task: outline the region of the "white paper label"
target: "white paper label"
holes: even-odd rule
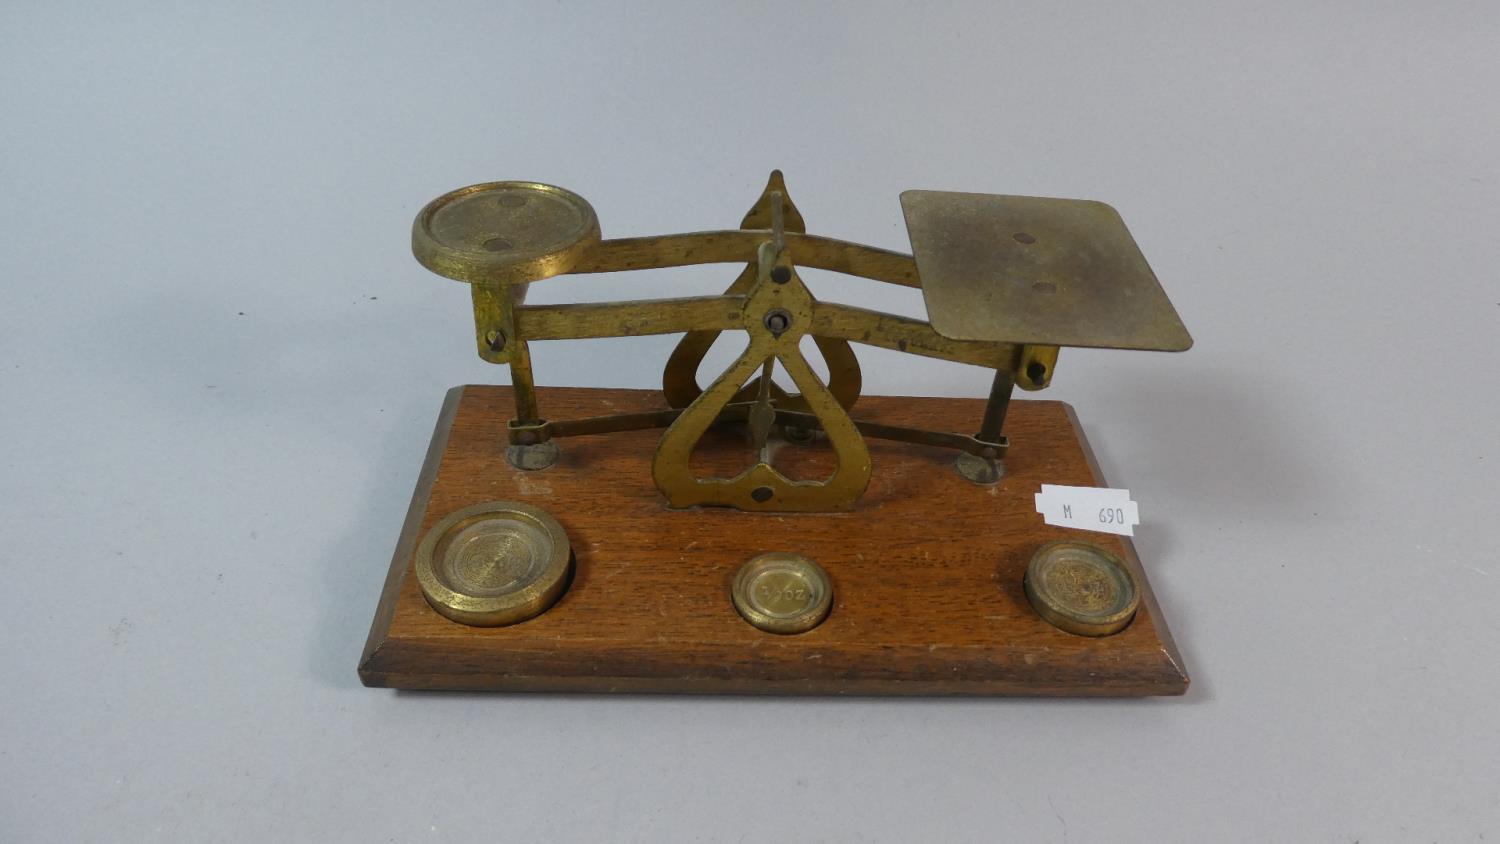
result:
[[[1137,503],[1130,499],[1129,490],[1119,489],[1066,486],[1043,484],[1040,493],[1035,495],[1036,511],[1043,515],[1046,524],[1121,535],[1132,536],[1134,526],[1140,522]]]

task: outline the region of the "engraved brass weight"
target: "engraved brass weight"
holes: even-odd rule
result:
[[[560,438],[665,427],[652,463],[654,481],[674,509],[713,504],[753,511],[835,511],[851,509],[867,487],[872,469],[866,436],[957,450],[957,470],[974,483],[998,482],[1009,443],[1001,431],[1013,388],[1040,390],[1050,383],[1061,345],[1180,351],[1192,342],[1114,209],[1097,202],[910,190],[902,196],[913,256],[809,234],[778,170],[737,229],[603,241],[593,207],[570,191],[534,182],[495,182],[463,188],[438,198],[421,210],[413,226],[413,254],[433,272],[471,284],[477,353],[485,360],[510,366],[517,410],[507,429],[509,462],[522,469],[543,470],[556,460]],[[664,368],[663,391],[669,410],[569,420],[546,420],[538,408],[530,361],[531,341],[684,333]],[[858,421],[850,416],[862,385],[851,342],[986,367],[996,372],[985,412],[972,435]],[[600,303],[527,306],[528,284],[568,273],[610,272],[714,263],[746,264],[722,295]],[[931,322],[817,300],[797,273],[801,265],[923,290]],[[689,468],[689,455],[710,427],[739,424],[749,431],[754,464],[734,477],[698,478]],[[803,441],[824,435],[837,461],[832,475],[820,480],[791,480],[772,466],[772,437]],[[712,342],[724,331],[744,331],[749,341],[740,356],[705,389],[695,374]],[[811,335],[830,373],[826,384],[805,359],[799,343]],[[779,364],[796,390],[778,386],[772,375]]]

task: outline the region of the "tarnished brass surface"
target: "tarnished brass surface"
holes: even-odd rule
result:
[[[1124,563],[1112,553],[1092,544],[1075,541],[1058,541],[1042,545],[1029,563],[1024,583],[1026,594],[1039,615],[1057,628],[1082,636],[1104,636],[1119,632],[1129,625],[1137,610],[1139,599],[1135,583]]]
[[[1186,350],[1192,341],[1141,252],[1113,207],[1093,201],[929,191],[906,191],[901,196],[928,314],[937,333],[955,339],[1046,345],[1169,351]]]
[[[955,461],[955,468],[960,475],[972,483],[983,486],[995,485],[1004,475],[1004,466],[1001,460],[990,457],[983,457],[967,451],[959,454]]]
[[[1190,339],[1117,214],[1103,203],[909,190],[901,197],[916,256],[809,234],[780,172],[775,170],[738,229],[603,240],[594,211],[584,199],[564,189],[531,182],[493,182],[452,191],[424,207],[413,226],[413,250],[419,261],[439,274],[471,282],[476,349],[484,360],[509,366],[517,410],[506,428],[510,463],[525,470],[543,470],[559,457],[553,438],[664,426],[652,477],[671,507],[728,506],[757,511],[826,511],[851,509],[869,483],[871,468],[865,436],[957,449],[959,474],[981,485],[998,481],[1009,442],[1001,430],[1014,387],[1035,391],[1050,385],[1062,345],[1172,350],[1188,348]],[[597,419],[547,421],[537,403],[530,354],[532,341],[680,333],[684,334],[665,367],[662,392],[672,410]],[[993,369],[994,385],[976,433],[942,432],[861,422],[849,416],[863,385],[854,343]],[[724,294],[685,298],[526,306],[529,284],[564,273],[594,273],[720,263],[745,265]],[[932,322],[816,300],[796,268],[811,267],[922,289]],[[697,478],[689,468],[689,456],[708,428],[728,422],[747,426],[757,461],[735,478]],[[809,444],[823,431],[837,461],[833,474],[823,480],[789,480],[772,465],[771,437]],[[725,330],[745,331],[747,344],[740,356],[706,389],[697,383],[697,371],[714,340]],[[811,336],[830,373],[826,384],[808,363],[798,343]],[[791,388],[773,381],[778,366],[791,379]]]
[[[938,334],[929,324],[916,319],[839,304],[818,302],[814,306],[812,331],[818,335],[846,339],[854,342],[927,357],[988,367],[1010,367],[1015,356],[1012,344],[951,339]]]
[[[477,353],[482,359],[492,363],[511,363],[519,354],[522,358],[522,366],[526,365],[525,353],[514,322],[514,312],[528,290],[529,284],[506,285],[485,283],[475,283],[470,285]]]
[[[412,229],[412,249],[419,262],[437,274],[472,283],[503,284],[534,281],[570,271],[579,258],[597,244],[601,235],[595,211],[582,197],[564,189],[534,182],[506,181],[467,186],[436,198],[419,212]]]
[[[735,326],[703,324],[695,327],[702,330],[688,331],[671,353],[663,374],[663,394],[672,407],[685,407],[703,392],[697,381],[697,371],[708,351],[721,332]],[[782,172],[774,169],[763,192],[742,220],[741,230],[780,230],[783,237],[806,232],[805,221],[788,194]],[[844,408],[852,407],[859,394],[862,381],[858,362],[847,342],[814,333],[814,342],[824,359],[830,375],[827,387]],[[745,266],[725,294],[744,294],[757,278],[757,264],[753,261]],[[805,403],[793,400],[781,403],[793,409],[805,409]],[[747,395],[757,391],[759,385],[753,380],[741,393]],[[773,383],[771,389],[778,399],[791,399]]]
[[[799,344],[811,322],[813,299],[787,260],[775,260],[771,240],[760,249],[759,276],[744,304],[742,327],[750,337],[750,344],[736,361],[682,412],[663,435],[653,462],[653,479],[672,507],[730,506],[745,510],[774,511],[823,511],[851,509],[868,484],[871,468],[869,452],[853,421],[803,358]],[[801,393],[801,398],[828,436],[837,461],[835,472],[824,481],[796,481],[786,478],[766,460],[761,442],[761,460],[735,478],[695,478],[688,464],[692,449],[741,389],[757,372],[765,379],[766,362],[773,359],[783,366]],[[780,330],[771,328],[773,315],[785,318]],[[774,282],[773,274],[786,280]]]
[[[496,501],[463,508],[442,519],[423,537],[415,553],[415,573],[424,596],[437,612],[455,621],[474,626],[499,626],[517,623],[539,615],[552,605],[564,591],[572,564],[571,545],[562,527],[549,513],[524,503]]]
[[[738,263],[752,260],[759,244],[770,232],[763,229],[711,231],[602,241],[570,270],[576,273],[610,272],[719,263]],[[912,256],[878,248],[825,237],[789,231],[785,234],[785,245],[796,253],[802,266],[832,271],[913,288],[922,287]]]
[[[1015,368],[1017,378],[1016,386],[1029,391],[1037,391],[1049,386],[1052,374],[1055,369],[1060,350],[1058,346],[1023,345],[1021,348],[1019,361]]]
[[[731,595],[735,608],[746,621],[763,631],[781,634],[801,633],[813,629],[827,616],[832,604],[832,586],[826,571],[810,558],[795,553],[773,552],[754,557],[742,566],[732,582]]]
[[[544,306],[524,306],[516,309],[515,321],[522,337],[528,340],[548,340],[632,336],[673,333],[709,326],[714,332],[741,327],[745,296],[726,295],[627,302],[585,303]]]

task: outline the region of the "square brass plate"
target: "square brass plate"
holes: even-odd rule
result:
[[[915,190],[902,193],[901,199],[929,318],[936,332],[952,339],[1085,347],[1178,351],[1191,347],[1190,337],[1118,213],[1109,205],[1095,201]]]

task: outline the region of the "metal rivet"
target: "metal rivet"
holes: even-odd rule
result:
[[[785,332],[790,326],[792,321],[792,317],[790,313],[781,309],[776,309],[767,313],[764,318],[764,324],[774,335],[779,335]]]

